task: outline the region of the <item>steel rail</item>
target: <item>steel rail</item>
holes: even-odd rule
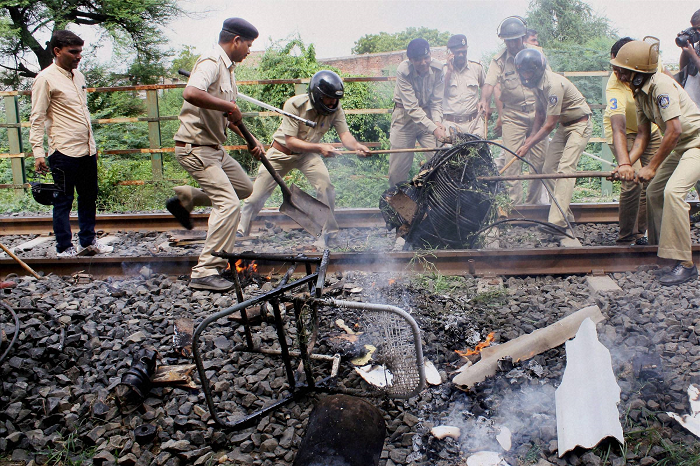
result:
[[[431,250],[379,253],[375,251],[359,252],[333,252],[327,273],[355,270],[367,272],[426,273],[437,271],[446,275],[469,275],[485,276],[498,275],[509,276],[591,274],[635,271],[642,266],[667,265],[665,261],[657,257],[657,246],[601,246],[597,247],[460,250]],[[109,257],[97,256],[68,259],[46,258],[28,258],[24,261],[39,272],[67,275],[83,272],[97,277],[137,275],[144,265],[153,272],[172,276],[189,275],[191,267],[197,263],[197,256],[163,256],[144,257]],[[11,259],[0,259],[0,269],[3,274],[15,273],[22,275],[25,271]],[[257,265],[259,274],[282,273],[285,269],[284,265],[259,261]],[[693,245],[693,259],[700,263],[700,245]],[[321,253],[305,253],[309,257],[321,257]]]
[[[107,232],[148,230],[146,231],[165,231],[183,229],[169,213],[145,213],[143,214],[105,214],[97,216],[97,229]],[[48,216],[36,216],[32,217],[0,217],[0,235],[37,234],[48,234],[52,232],[52,218]],[[589,204],[570,204],[577,223],[616,223],[618,219],[618,203],[594,203]],[[354,208],[352,209],[335,209],[336,217],[341,228],[358,227],[362,228],[384,226],[384,221],[378,208]],[[285,215],[276,210],[263,210],[258,218],[254,221],[252,231],[257,231],[267,220],[286,230],[298,228],[297,224],[292,221]],[[524,218],[543,221],[547,220],[549,205],[523,205],[514,207],[508,218]],[[196,229],[206,229],[208,218],[207,213],[196,213],[191,216]],[[77,216],[71,216],[71,227],[78,229]],[[690,202],[693,210],[698,208],[697,202]]]

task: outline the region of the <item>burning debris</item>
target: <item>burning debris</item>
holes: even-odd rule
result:
[[[430,431],[432,435],[441,440],[448,437],[452,438],[456,440],[460,440],[461,432],[460,428],[453,426],[435,426]]]
[[[411,181],[389,189],[381,197],[379,207],[389,230],[396,229],[397,237],[404,238],[407,243],[419,248],[448,248],[461,249],[474,247],[479,237],[480,230],[497,218],[496,198],[499,185],[477,180],[478,176],[493,175],[497,173],[488,145],[473,135],[461,134],[461,143],[436,153],[434,157],[423,166],[419,174]]]
[[[481,353],[481,360],[473,365],[465,365],[453,379],[453,383],[466,389],[472,388],[478,383],[495,374],[498,368],[498,364],[501,359],[508,358],[515,362],[528,359],[547,350],[560,345],[575,335],[583,320],[590,317],[596,323],[603,320],[603,316],[598,306],[591,306],[580,310],[551,325],[497,346],[485,348]]]

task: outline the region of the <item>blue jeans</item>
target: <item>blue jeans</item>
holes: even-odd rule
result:
[[[78,234],[81,246],[86,247],[92,244],[95,237],[96,200],[98,192],[97,173],[97,159],[96,155],[78,157],[69,157],[56,151],[47,158],[55,181],[59,187],[64,186],[64,191],[57,194],[53,209],[53,227],[57,243],[57,252],[61,252],[72,247],[72,234],[70,224],[70,214],[74,198],[74,191],[78,196],[78,217],[80,230]]]

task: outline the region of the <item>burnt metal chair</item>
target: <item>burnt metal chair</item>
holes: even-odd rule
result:
[[[193,355],[211,417],[220,426],[235,429],[240,429],[254,424],[259,418],[300,397],[310,391],[339,392],[358,394],[367,394],[367,392],[336,388],[335,381],[341,360],[340,355],[317,354],[313,352],[318,332],[318,308],[328,307],[361,311],[360,318],[365,325],[368,338],[375,342],[382,356],[382,363],[391,371],[392,379],[383,390],[373,393],[395,398],[409,398],[418,394],[425,386],[422,350],[418,326],[412,317],[404,311],[393,306],[344,301],[321,297],[330,256],[326,250],[320,258],[301,255],[214,253],[220,257],[227,258],[232,265],[233,277],[238,304],[213,314],[200,323],[194,331],[192,342]],[[245,342],[232,348],[234,352],[256,353],[281,358],[283,362],[290,394],[233,422],[221,418],[212,393],[211,384],[206,372],[199,343],[202,333],[213,323],[220,319],[239,312],[245,338]],[[239,277],[234,264],[239,260],[263,263],[291,263],[284,276],[273,290],[245,300]],[[255,344],[251,325],[246,308],[269,303],[272,309],[279,348],[265,348]],[[293,318],[296,329],[297,349],[288,343],[281,308],[283,303],[291,303],[294,311]],[[312,361],[332,364],[330,376],[316,380]],[[304,264],[306,275],[292,282],[290,280],[299,264]],[[291,293],[304,286],[309,292],[301,297]],[[299,369],[295,371],[292,366],[292,358],[300,359]],[[300,381],[303,372],[305,381]]]

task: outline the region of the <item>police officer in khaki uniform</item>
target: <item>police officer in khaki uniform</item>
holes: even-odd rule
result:
[[[547,69],[545,56],[536,49],[524,49],[515,56],[516,69],[524,86],[534,91],[537,102],[537,106],[534,133],[530,135],[515,153],[523,158],[533,146],[548,136],[559,122],[559,127],[549,145],[542,173],[555,173],[570,174],[575,172],[579,160],[592,134],[591,111],[580,91],[566,78]],[[544,180],[562,210],[566,213],[566,220],[554,202],[550,208],[548,220],[552,224],[565,228],[574,218],[569,207],[576,179]]]
[[[201,189],[183,188],[176,190],[178,197],[170,199],[166,206],[184,226],[191,226],[189,212],[194,205],[213,205],[209,219],[207,237],[197,264],[192,268],[190,287],[203,290],[226,291],[234,286],[218,274],[227,266],[227,260],[213,256],[212,252],[234,250],[235,232],[240,216],[240,199],[248,197],[252,191],[252,183],[242,167],[226,153],[222,146],[227,137],[226,127],[241,135],[236,125],[243,118],[235,102],[237,91],[234,72],[235,64],[247,56],[258,31],[251,23],[239,18],[230,18],[224,21],[217,46],[209,53],[200,57],[195,65],[183,94],[184,103],[179,116],[180,126],[175,136],[175,154],[179,162],[198,183]],[[258,156],[263,152],[260,142],[251,154]]]
[[[498,36],[505,41],[506,49],[491,61],[479,104],[479,114],[488,116],[491,98],[497,85],[501,90],[500,98],[503,104],[503,111],[501,115],[503,145],[513,151],[517,150],[532,132],[535,120],[536,110],[534,93],[521,84],[514,63],[515,54],[526,48],[523,41],[527,29],[523,19],[514,15],[503,20],[498,29]],[[541,173],[547,148],[547,138],[532,147],[527,156],[527,160],[534,165],[537,171]],[[538,181],[531,181],[529,187],[526,204],[539,204],[542,192],[542,184]],[[522,181],[508,182],[510,199],[516,204],[521,204],[523,196]],[[503,175],[516,175],[521,172],[522,162],[517,161],[504,171]],[[504,163],[508,163],[515,157],[506,151]]]
[[[658,70],[658,39],[648,37],[643,41],[632,41],[621,47],[615,58],[610,61],[620,80],[628,85],[634,92],[637,112],[638,130],[634,146],[628,155],[632,159],[639,158],[646,148],[650,138],[652,121],[658,126],[663,134],[661,144],[647,165],[636,172],[636,180],[641,181],[651,181],[647,190],[648,228],[649,243],[658,245],[658,256],[677,261],[671,272],[660,277],[661,285],[676,285],[696,279],[698,272],[692,258],[689,216],[689,206],[685,200],[687,194],[700,178],[700,112],[686,91],[673,79]],[[620,167],[617,172],[622,175],[629,172],[630,167]]]
[[[420,147],[437,147],[437,140],[444,138],[446,134],[442,124],[443,114],[444,76],[442,63],[431,58],[429,43],[424,39],[418,38],[412,40],[408,45],[406,54],[408,58],[399,65],[393,99],[394,107],[392,114],[390,133],[391,149],[415,148],[417,141]],[[413,162],[414,152],[390,154],[389,179],[390,186],[394,186],[407,180]],[[425,153],[426,160],[432,158],[433,153]]]
[[[316,73],[310,80],[308,94],[295,96],[285,101],[284,111],[318,123],[314,129],[288,117],[283,117],[282,123],[273,136],[273,143],[266,156],[280,176],[284,176],[290,171],[295,168],[303,173],[316,190],[318,199],[330,207],[331,213],[323,229],[323,235],[316,244],[321,247],[331,246],[338,231],[338,224],[333,214],[335,197],[335,191],[330,179],[330,175],[322,158],[337,156],[337,149],[330,144],[320,143],[321,138],[331,127],[335,128],[340,140],[347,149],[356,151],[358,156],[370,156],[368,147],[357,142],[349,131],[344,112],[339,101],[344,95],[344,87],[341,79],[335,72],[324,70]],[[252,221],[258,214],[277,185],[265,167],[261,165],[251,195],[244,204],[238,233],[243,236],[249,236]]]
[[[451,36],[447,45],[449,53],[448,59],[444,69],[445,92],[443,102],[443,114],[444,124],[447,129],[452,128],[459,132],[483,136],[484,130],[483,120],[478,117],[479,90],[483,86],[486,76],[483,66],[479,63],[467,59],[467,37],[460,34]]]
[[[633,146],[637,133],[636,106],[632,90],[618,78],[619,67],[609,77],[606,87],[606,106],[603,123],[606,141],[615,155],[618,165],[616,178],[621,179],[621,190],[619,202],[619,231],[617,243],[627,245],[633,244],[642,245],[649,244],[646,237],[647,219],[646,183],[638,183],[634,181],[634,170],[647,165],[660,145],[661,136],[656,125],[652,126],[651,140],[646,149],[638,160],[630,161],[629,152]],[[634,39],[626,37],[617,41],[611,48],[611,59],[615,58],[620,48]]]

